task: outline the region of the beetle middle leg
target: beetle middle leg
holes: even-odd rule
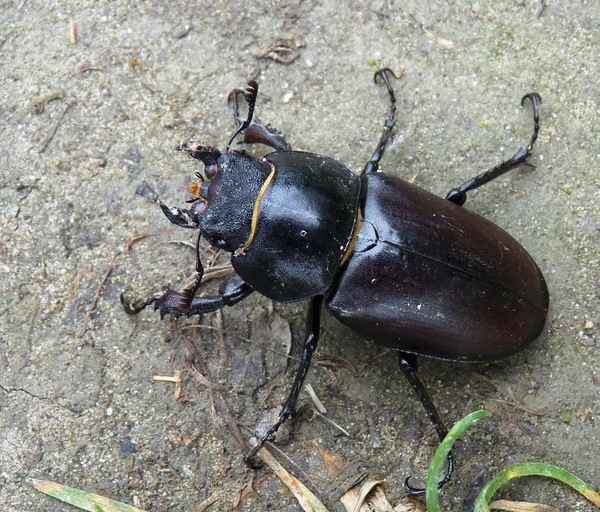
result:
[[[453,189],[446,195],[446,199],[460,206],[464,204],[466,200],[466,192],[477,188],[495,179],[505,173],[525,163],[530,155],[539,133],[539,106],[542,102],[540,95],[535,92],[524,95],[521,101],[522,106],[528,98],[532,102],[533,110],[534,130],[529,144],[524,148],[519,148],[515,154],[507,160],[500,163],[491,169],[465,182],[459,186]]]
[[[390,100],[390,109],[384,125],[384,129],[377,146],[374,152],[360,174],[361,176],[368,173],[377,172],[379,167],[379,163],[383,156],[387,147],[388,141],[396,121],[395,117],[396,111],[396,99],[394,91],[389,81],[388,73],[397,78],[398,78],[390,68],[384,68],[377,71],[374,76],[374,81],[377,82],[377,78],[381,77],[387,89]]]
[[[292,415],[301,389],[310,365],[312,357],[317,347],[319,337],[321,309],[323,302],[323,296],[316,296],[311,299],[309,303],[308,312],[306,323],[306,332],[302,355],[296,375],[290,393],[279,414],[277,422],[271,426],[267,432],[263,434],[253,448],[244,458],[246,464],[253,468],[257,467],[254,461],[258,452],[263,445],[273,437],[284,422]]]

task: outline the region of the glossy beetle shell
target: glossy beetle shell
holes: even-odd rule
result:
[[[451,360],[476,361],[494,360],[513,354],[540,334],[545,322],[549,298],[545,281],[537,265],[521,245],[499,227],[470,211],[404,181],[385,174],[368,174],[363,177],[362,196],[363,219],[354,250],[326,300],[326,306],[333,316],[360,335],[378,344],[414,354]]]

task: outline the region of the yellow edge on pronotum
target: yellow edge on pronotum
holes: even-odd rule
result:
[[[271,168],[271,172],[263,184],[259,192],[255,201],[251,224],[251,232],[247,241],[243,244],[235,251],[234,255],[239,256],[244,255],[245,251],[251,244],[255,235],[258,219],[260,204],[267,189],[274,177],[276,169],[272,162],[268,162]]]

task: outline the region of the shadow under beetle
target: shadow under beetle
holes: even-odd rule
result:
[[[251,466],[261,446],[272,437],[293,411],[318,341],[322,305],[342,323],[366,339],[399,351],[400,367],[415,390],[441,440],[448,432],[417,376],[415,355],[462,362],[493,361],[513,354],[542,333],[549,304],[547,285],[536,263],[519,243],[496,225],[463,208],[466,193],[527,162],[538,134],[540,97],[536,92],[525,95],[533,105],[534,128],[530,143],[506,161],[451,190],[444,200],[408,182],[377,171],[395,123],[396,99],[388,78],[388,68],[374,74],[382,79],[390,97],[390,109],[377,148],[358,176],[333,158],[294,150],[277,131],[252,120],[259,86],[252,80],[245,91],[235,90],[229,95],[237,127],[223,154],[216,148],[191,141],[178,147],[205,164],[205,176],[196,173],[202,182],[188,210],[159,204],[169,221],[184,228],[198,228],[196,276],[181,292],[171,290],[133,306],[121,297],[125,310],[133,315],[151,304],[163,315],[186,316],[208,313],[235,304],[256,291],[279,303],[309,299],[302,358],[290,393],[275,424],[261,438],[244,459]],[[212,245],[231,253],[231,262],[235,272],[221,287],[217,296],[195,296],[204,276],[199,247],[201,235]],[[261,160],[229,147],[241,132],[245,143],[261,143],[275,149]],[[238,100],[243,95],[249,110],[243,122],[238,113]],[[446,473],[439,486],[450,480],[454,461],[450,454]],[[404,485],[413,496],[424,492],[408,484],[408,478]]]

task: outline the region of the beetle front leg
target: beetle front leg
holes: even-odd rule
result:
[[[252,121],[252,115],[254,107],[255,97],[249,96],[247,91],[239,89],[235,89],[229,94],[228,103],[233,112],[235,123],[239,130],[243,130],[243,142],[250,144],[256,143],[266,145],[278,151],[288,151],[292,149],[290,145],[282,134],[270,125],[264,125],[257,121]],[[238,98],[243,95],[251,110],[247,118],[244,122],[239,115],[239,109]]]
[[[177,207],[170,207],[161,201],[159,199],[159,204],[164,214],[170,222],[178,226],[186,228],[198,228],[198,214],[195,208],[193,207],[187,210],[183,210]]]
[[[400,352],[399,357],[400,368],[416,393],[419,400],[425,409],[429,419],[437,433],[441,443],[449,433],[445,426],[428,394],[416,373],[417,369],[416,357],[414,355]],[[454,457],[451,451],[447,456],[448,464],[447,469],[443,479],[438,482],[438,488],[440,488],[450,481],[454,468]],[[409,483],[410,477],[405,480],[404,486],[409,495],[414,496],[421,496],[425,494],[425,489],[412,487]]]
[[[169,289],[161,295],[152,296],[139,304],[132,304],[126,301],[122,293],[120,297],[121,302],[127,314],[133,315],[138,313],[153,303],[155,310],[159,308],[162,319],[167,313],[177,317],[184,316],[189,317],[217,311],[225,306],[231,306],[239,302],[249,295],[255,290],[236,273],[222,284],[219,290],[219,294],[215,296],[195,297],[204,275],[204,269],[200,257],[200,248],[201,236],[199,232],[196,241],[196,275],[184,288],[181,292]],[[165,214],[171,220],[169,214],[174,210],[173,216],[179,220],[178,213],[186,212],[179,209],[166,207],[161,201],[161,206]]]
[[[301,389],[310,365],[311,360],[318,344],[320,325],[321,308],[323,301],[323,296],[316,296],[311,299],[309,304],[306,325],[306,332],[302,355],[292,388],[288,397],[280,412],[277,422],[261,437],[249,453],[244,457],[244,461],[252,468],[258,468],[254,461],[258,452],[263,445],[273,437],[284,422],[292,415]]]
[[[466,202],[466,192],[477,188],[495,179],[505,173],[526,163],[527,159],[531,154],[534,145],[537,139],[539,131],[539,106],[542,102],[540,94],[533,92],[524,96],[521,101],[521,106],[528,99],[532,102],[533,108],[534,131],[530,142],[526,148],[519,148],[515,154],[507,160],[502,162],[491,169],[465,182],[459,186],[453,189],[446,195],[446,199],[460,206]]]
[[[198,271],[193,280],[180,292],[170,289],[158,296],[151,297],[139,304],[130,304],[121,293],[121,302],[127,314],[133,315],[138,313],[153,303],[155,310],[159,308],[161,318],[168,314],[177,317],[199,315],[214,312],[226,306],[231,306],[241,301],[254,291],[251,287],[236,274],[230,278],[220,287],[218,295],[198,297],[194,296],[202,280],[202,273]]]

